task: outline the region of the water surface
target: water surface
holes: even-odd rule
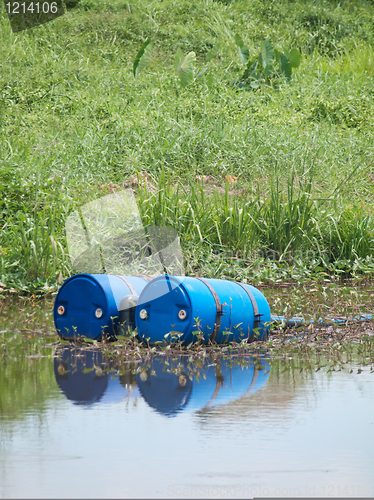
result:
[[[96,498],[143,497],[190,498],[291,496],[374,496],[374,372],[354,360],[338,372],[290,369],[264,356],[260,359],[189,360],[185,355],[177,359],[155,358],[149,363],[122,363],[119,370],[101,353],[94,350],[48,347],[32,348],[14,344],[10,332],[2,332],[3,353],[0,375],[0,496],[4,498]]]

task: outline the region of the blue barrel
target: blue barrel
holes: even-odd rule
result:
[[[178,358],[178,367],[177,374],[170,369],[170,363],[166,364],[165,358],[157,357],[153,358],[150,369],[142,371],[135,376],[140,393],[150,407],[154,409],[159,413],[169,416],[174,416],[182,411],[193,412],[228,404],[239,399],[244,396],[251,396],[265,385],[270,373],[270,367],[265,357],[257,365],[251,357],[245,365],[233,365],[232,360],[226,359],[219,360],[205,359],[197,375],[190,374],[188,357],[184,356]]]
[[[95,274],[77,274],[66,280],[61,287],[56,297],[54,308],[54,323],[60,337],[69,340],[83,336],[93,340],[100,340],[103,334],[110,336],[118,333],[119,328],[120,302],[127,295],[138,296],[149,281],[144,277]]]
[[[139,297],[135,312],[135,322],[140,339],[150,343],[179,340],[185,345],[198,341],[200,337],[203,342],[213,341],[219,344],[247,340],[263,340],[267,338],[271,320],[270,308],[264,295],[254,287],[250,285],[225,280],[188,277],[177,277],[165,275],[154,278],[145,287]]]

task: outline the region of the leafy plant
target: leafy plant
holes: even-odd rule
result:
[[[194,79],[193,75],[194,63],[196,60],[196,55],[194,51],[190,52],[185,56],[179,47],[175,56],[175,71],[181,87],[185,87],[191,83]],[[136,57],[133,64],[133,70],[134,76],[136,79],[140,72],[150,64],[152,64],[156,71],[158,77],[160,89],[161,89],[161,82],[159,72],[156,61],[152,57],[153,44],[151,39],[147,39],[143,44]],[[211,56],[214,57],[215,54]]]
[[[244,88],[256,89],[263,83],[269,84],[277,78],[284,77],[289,81],[292,75],[292,68],[297,68],[300,64],[300,54],[296,49],[286,50],[281,52],[274,48],[269,40],[265,40],[261,42],[261,49],[258,55],[251,59],[248,47],[245,46],[241,37],[237,34],[234,39],[238,47],[240,60],[246,67],[244,72],[238,83],[239,88]]]
[[[134,61],[133,66],[133,70],[134,76],[136,79],[140,72],[144,69],[150,64],[152,64],[156,71],[158,78],[160,90],[161,88],[161,82],[159,73],[157,65],[155,61],[152,57],[153,44],[151,39],[147,39],[143,44],[138,53]]]
[[[185,56],[180,48],[178,48],[175,58],[175,71],[180,83],[181,87],[185,87],[190,84],[193,80],[193,75],[194,63],[196,60],[196,55],[194,51],[190,52]]]

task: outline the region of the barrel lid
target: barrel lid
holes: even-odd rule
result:
[[[135,320],[139,335],[141,339],[151,338],[152,343],[166,341],[170,342],[170,337],[181,333],[180,340],[184,341],[184,337],[190,330],[191,324],[194,320],[192,317],[192,307],[188,292],[182,281],[183,277],[174,277],[166,275],[153,279],[143,290],[139,298],[136,309]],[[179,339],[176,335],[174,340]],[[165,338],[168,333],[169,337]]]
[[[94,339],[100,338],[104,326],[109,324],[108,300],[102,286],[96,277],[86,274],[78,274],[68,279],[62,286],[57,294],[54,306],[54,317],[56,329],[62,337],[68,339],[83,335],[89,338]],[[103,279],[109,279],[106,275]]]

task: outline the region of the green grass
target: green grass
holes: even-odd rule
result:
[[[372,218],[374,166],[373,130],[374,126],[374,3],[369,1],[258,1],[138,2],[81,0],[79,6],[51,23],[12,35],[4,7],[0,12],[0,282],[24,291],[55,288],[60,272],[66,278],[70,271],[63,228],[66,216],[80,205],[101,195],[100,184],[125,182],[132,173],[146,169],[160,189],[156,197],[148,193],[140,206],[145,222],[172,225],[180,232],[188,273],[258,281],[301,280],[313,277],[359,275],[371,276],[373,271],[374,227]],[[238,32],[254,57],[258,53],[261,40],[268,38],[277,49],[296,47],[302,53],[301,66],[293,72],[291,82],[282,81],[275,87],[264,85],[255,91],[239,91],[233,83],[243,72],[234,38]],[[207,67],[206,74],[184,89],[177,88],[173,64],[178,46],[183,52],[196,51],[197,59],[195,74]],[[237,176],[245,195],[205,194],[193,180],[200,174],[215,176],[224,185],[224,175]],[[149,66],[135,80],[131,69],[140,45],[151,37],[159,70],[161,89],[156,72]],[[219,42],[220,52],[206,64],[205,55]]]

